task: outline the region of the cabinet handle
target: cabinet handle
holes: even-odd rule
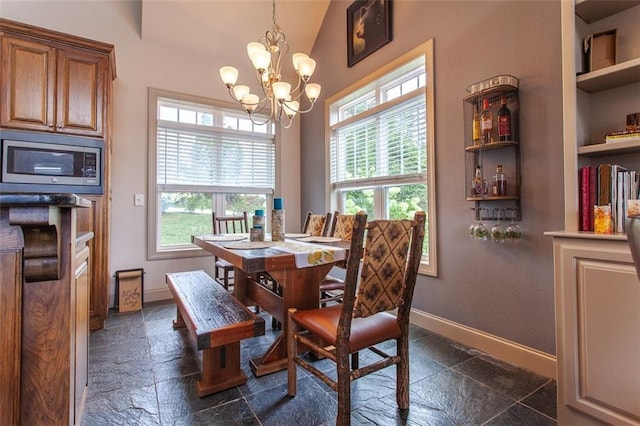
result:
[[[47,125],[49,128],[53,128],[54,127],[52,123],[48,123]]]

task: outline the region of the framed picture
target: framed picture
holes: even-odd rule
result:
[[[357,0],[347,8],[347,61],[348,67],[351,67],[392,40],[392,25],[391,6],[392,0]]]

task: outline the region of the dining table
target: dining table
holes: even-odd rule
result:
[[[250,360],[250,368],[256,377],[287,369],[288,360],[286,338],[288,327],[286,319],[288,309],[292,307],[299,309],[311,309],[319,307],[320,295],[319,284],[337,262],[344,262],[348,254],[350,242],[324,237],[287,238],[283,241],[267,241],[254,241],[250,241],[247,234],[243,239],[237,234],[214,234],[212,235],[192,235],[192,242],[212,255],[227,261],[234,266],[234,282],[233,295],[246,306],[258,306],[282,324],[282,329],[265,353]],[[278,292],[260,282],[259,274],[267,272],[279,285]]]

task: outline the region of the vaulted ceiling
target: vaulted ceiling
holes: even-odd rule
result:
[[[272,30],[272,0],[142,0],[142,39],[169,45],[183,49],[191,50],[195,53],[215,57],[221,65],[232,65],[240,70],[240,80],[246,80],[249,74],[253,77],[253,69],[246,53],[247,42],[256,41],[268,30]],[[289,55],[295,52],[310,53],[330,2],[330,0],[276,0],[276,22],[285,34],[290,47]]]

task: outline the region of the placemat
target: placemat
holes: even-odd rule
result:
[[[308,237],[311,235],[307,233],[286,233],[285,236],[287,238],[297,239],[298,238]]]
[[[219,234],[217,235],[213,235],[201,236],[202,240],[207,241],[222,242],[235,241],[239,241],[244,240],[248,238],[248,234]]]
[[[272,247],[278,244],[277,242],[267,241],[248,241],[244,242],[241,242],[225,244],[224,247],[228,249],[246,250],[247,249],[262,249]]]
[[[327,243],[339,242],[342,241],[341,238],[336,237],[316,236],[309,236],[311,237],[307,237],[298,239],[298,241],[306,242]]]

